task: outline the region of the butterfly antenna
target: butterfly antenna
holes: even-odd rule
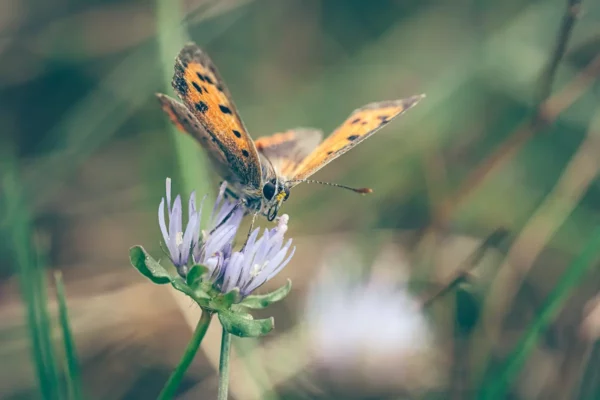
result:
[[[337,187],[355,192],[355,193],[364,194],[372,193],[373,191],[372,189],[368,188],[354,188],[347,186],[339,184],[327,182],[318,181],[314,180],[294,180],[290,182],[297,183],[314,183],[329,186]]]

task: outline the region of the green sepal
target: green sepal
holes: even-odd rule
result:
[[[274,321],[273,317],[266,319],[254,320],[250,314],[244,313],[237,313],[229,311],[220,311],[218,314],[220,322],[225,330],[231,334],[241,337],[259,337],[268,334],[274,327]]]
[[[210,309],[210,304],[209,304],[211,300],[209,295],[203,291],[198,289],[195,290],[188,286],[184,279],[178,276],[177,276],[172,279],[171,283],[174,288],[179,291],[185,294],[194,300],[200,307]]]
[[[135,246],[130,249],[130,262],[140,273],[150,279],[153,283],[160,284],[165,284],[171,282],[171,277],[167,270],[148,254],[142,246]]]
[[[233,304],[235,304],[240,297],[240,292],[238,288],[234,288],[234,289],[227,293],[213,297],[210,304],[213,309],[218,311],[223,310],[229,310]]]
[[[292,284],[291,280],[288,279],[286,284],[270,293],[262,295],[251,295],[247,297],[242,301],[238,304],[241,306],[253,309],[261,309],[265,308],[273,303],[281,300],[285,298],[291,290]]]
[[[186,277],[186,284],[192,288],[196,288],[202,281],[204,276],[209,270],[206,266],[200,265],[193,265],[189,271]]]

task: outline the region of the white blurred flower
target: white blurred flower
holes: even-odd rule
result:
[[[382,280],[374,276],[368,281],[352,281],[348,276],[348,271],[327,269],[333,271],[321,276],[312,287],[307,297],[307,325],[310,330],[311,349],[318,366],[340,379],[359,385],[364,389],[365,385],[382,390],[414,390],[430,387],[439,381],[435,363],[434,336],[419,303],[403,288],[399,288],[387,275]]]

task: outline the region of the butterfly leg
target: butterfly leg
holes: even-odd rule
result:
[[[225,217],[221,220],[219,224],[210,231],[210,234],[212,234],[229,220],[235,211],[239,209],[243,204],[241,201],[235,204],[235,205]]]
[[[251,223],[248,231],[247,236],[242,247],[242,250],[244,250],[248,241],[253,230],[258,213],[256,210],[252,215]]]

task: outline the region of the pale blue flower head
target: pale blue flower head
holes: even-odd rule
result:
[[[291,239],[284,239],[289,219],[288,215],[282,215],[274,228],[264,230],[261,236],[259,227],[252,231],[240,250],[234,252],[234,240],[247,210],[241,202],[231,202],[226,196],[226,182],[221,185],[208,225],[208,229],[201,230],[202,203],[197,210],[195,192],[189,196],[186,222],[183,217],[182,199],[178,194],[172,202],[171,189],[171,179],[166,179],[166,196],[162,198],[158,208],[158,218],[166,253],[178,272],[175,274],[155,259],[141,246],[132,246],[129,251],[130,262],[142,275],[159,285],[170,284],[177,290],[188,296],[205,311],[217,314],[224,330],[239,337],[259,337],[267,334],[274,329],[274,318],[254,319],[249,310],[262,309],[285,298],[291,289],[291,281],[269,293],[257,294],[251,293],[271,279],[288,264],[295,251],[291,246]]]
[[[259,236],[260,228],[254,230],[241,250],[233,252],[233,243],[244,215],[244,209],[238,204],[231,202],[225,196],[226,182],[221,187],[211,215],[208,230],[200,230],[202,205],[196,210],[195,193],[191,194],[188,203],[188,218],[184,229],[181,199],[179,195],[171,203],[171,179],[166,179],[166,197],[161,200],[159,207],[159,224],[168,255],[180,276],[185,277],[192,266],[198,264],[205,266],[208,270],[206,279],[224,294],[235,289],[239,290],[241,300],[273,277],[287,265],[294,253],[295,248],[291,248],[292,239],[284,240],[289,218],[286,214],[279,217],[277,226],[271,229],[267,229]]]

